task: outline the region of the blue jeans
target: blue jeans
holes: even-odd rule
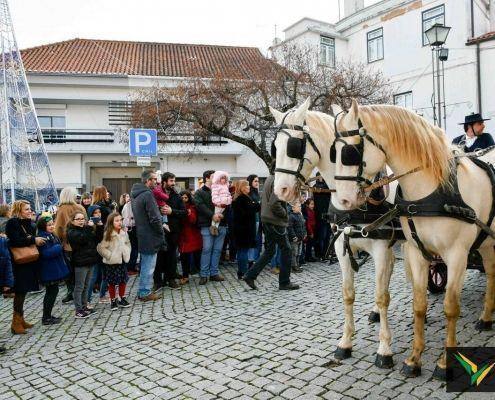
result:
[[[203,240],[203,247],[201,257],[201,263],[200,276],[205,277],[214,276],[219,274],[218,266],[224,241],[226,234],[226,226],[218,226],[218,236],[212,236],[209,230],[209,227],[201,227],[201,233]]]
[[[262,244],[262,234],[260,229],[259,231],[259,222],[256,222],[256,247],[252,248],[249,249],[248,257],[249,261],[255,261],[258,259],[261,252]]]
[[[270,267],[273,268],[280,268],[281,264],[281,253],[277,244],[275,254],[272,258],[270,262]]]
[[[138,297],[145,297],[151,293],[153,282],[153,274],[155,269],[157,257],[157,253],[140,253],[141,260],[140,263],[139,286],[138,293]]]
[[[89,304],[91,301],[94,287],[96,282],[100,281],[100,289],[99,296],[100,298],[104,297],[108,289],[108,286],[105,277],[103,276],[102,265],[100,262],[93,267],[92,272],[92,276],[91,278],[87,296],[88,302]]]
[[[237,251],[237,255],[238,273],[243,275],[247,272],[248,266],[249,254],[252,249],[248,248],[238,248]]]

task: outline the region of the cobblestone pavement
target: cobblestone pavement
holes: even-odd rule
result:
[[[74,320],[71,307],[57,303],[54,314],[64,316],[64,323],[56,327],[45,327],[39,322],[43,294],[28,295],[26,320],[38,322],[29,334],[7,338],[8,353],[0,358],[0,399],[120,399],[124,398],[149,399],[305,399],[374,398],[378,399],[455,398],[455,394],[446,393],[443,384],[430,378],[444,338],[443,296],[429,295],[428,319],[422,377],[406,380],[398,371],[409,350],[412,333],[411,294],[400,259],[392,277],[390,315],[395,366],[392,370],[380,370],[373,365],[377,344],[378,326],[368,324],[367,317],[373,305],[373,266],[367,263],[357,276],[355,313],[356,333],[352,359],[334,363],[332,354],[340,337],[343,319],[338,265],[310,264],[292,279],[303,287],[295,292],[277,291],[277,277],[265,271],[258,280],[260,291],[249,291],[237,281],[234,266],[223,267],[226,282],[210,282],[205,286],[198,286],[199,278],[194,277],[189,285],[179,290],[165,289],[160,302],[143,304],[135,300],[136,280],[130,280],[132,308],[110,312],[108,305],[98,305],[96,315],[86,320]],[[462,345],[495,346],[494,332],[476,333],[474,323],[481,310],[486,277],[476,271],[468,271],[462,298],[462,315],[458,324],[458,339]],[[11,299],[0,302],[0,331],[8,332],[12,303]]]

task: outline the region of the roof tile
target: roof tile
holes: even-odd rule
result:
[[[257,48],[247,47],[183,44],[81,39],[77,38],[71,40],[44,45],[27,49],[21,51],[26,72],[38,73],[114,75],[119,76],[133,75],[150,76],[189,77],[212,77],[217,76],[242,79],[255,76],[259,67],[268,61]]]

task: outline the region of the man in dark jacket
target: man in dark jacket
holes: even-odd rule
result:
[[[215,207],[213,204],[211,194],[211,179],[215,171],[210,170],[203,172],[203,177],[204,185],[196,191],[194,198],[198,216],[197,223],[200,228],[203,241],[203,247],[201,256],[200,285],[207,284],[208,278],[212,281],[223,281],[224,279],[219,273],[218,267],[226,233],[226,220],[222,214],[215,214]],[[218,230],[218,235],[211,235],[210,228],[212,220],[216,222],[221,222]]]
[[[169,287],[173,289],[179,289],[180,287],[176,281],[177,273],[177,259],[176,255],[180,233],[182,229],[182,221],[187,215],[184,203],[179,195],[175,190],[175,174],[166,171],[161,178],[161,185],[169,197],[167,201],[167,205],[162,208],[161,213],[168,216],[168,229],[165,230],[165,236],[167,244],[167,249],[159,251],[158,254],[156,268],[153,277],[155,288],[158,289],[164,286],[165,282],[168,282]]]
[[[166,247],[165,239],[162,225],[162,221],[158,206],[151,190],[155,187],[158,179],[155,172],[147,170],[142,173],[141,177],[142,183],[138,183],[134,184],[131,190],[131,203],[133,214],[137,229],[138,247],[141,260],[140,279],[138,293],[138,298],[143,301],[154,301],[161,297],[155,293],[152,293],[152,280],[157,258],[158,251]]]
[[[331,232],[329,224],[325,218],[328,213],[328,211],[330,200],[330,194],[326,193],[318,193],[317,191],[313,194],[315,207],[316,227],[316,235],[315,240],[317,245],[315,249],[316,257],[320,258],[324,258],[328,246],[331,238]],[[326,183],[319,172],[317,174],[318,178],[313,186],[318,189],[329,189]]]
[[[489,133],[484,133],[485,126],[484,121],[489,120],[482,118],[481,114],[477,113],[473,113],[464,117],[465,119],[464,123],[460,123],[464,128],[465,134],[454,138],[452,143],[457,145],[462,148],[463,151],[467,153],[486,148],[495,145],[495,143],[492,137]]]
[[[258,259],[245,275],[244,280],[249,287],[256,290],[255,280],[264,267],[270,262],[276,251],[277,243],[282,255],[280,272],[279,277],[279,290],[290,290],[299,289],[299,285],[294,284],[290,282],[290,271],[292,252],[287,233],[288,219],[287,204],[279,199],[273,191],[274,181],[274,176],[272,173],[266,180],[263,190],[261,204],[261,219],[265,236],[265,249]]]

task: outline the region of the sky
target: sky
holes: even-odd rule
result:
[[[265,53],[277,31],[277,36],[283,38],[283,29],[305,16],[330,22],[338,20],[338,0],[163,0],[9,0],[10,8],[18,45],[22,49],[48,43],[77,38],[204,44],[244,46],[258,47]],[[365,0],[365,5],[372,4],[378,0]]]

